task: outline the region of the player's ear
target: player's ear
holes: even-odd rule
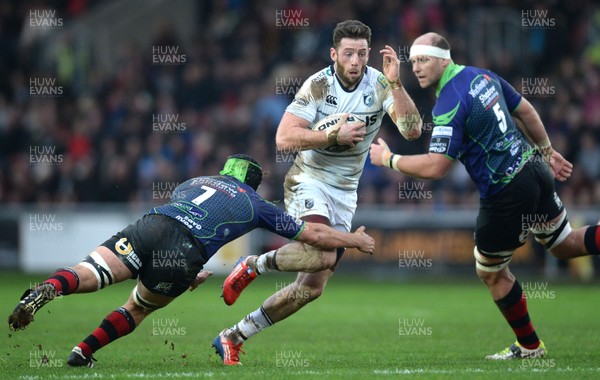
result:
[[[336,61],[337,57],[337,53],[335,49],[336,48],[331,47],[330,50],[330,57],[332,61]]]

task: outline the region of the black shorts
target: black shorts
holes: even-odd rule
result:
[[[560,215],[564,208],[555,190],[553,176],[547,165],[536,156],[533,160],[526,164],[510,183],[498,193],[486,199],[481,200],[479,213],[477,219],[475,237],[477,247],[482,251],[491,253],[503,251],[511,251],[525,244],[531,223],[549,221]]]
[[[143,285],[152,292],[170,297],[176,297],[184,292],[193,282],[207,260],[203,248],[188,229],[176,220],[164,215],[146,215],[134,223],[119,232],[102,244],[113,252],[129,269],[132,273],[132,278],[139,278]]]

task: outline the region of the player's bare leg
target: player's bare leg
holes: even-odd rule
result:
[[[509,347],[495,354],[486,356],[487,359],[499,360],[543,357],[546,352],[544,344],[538,337],[529,316],[526,298],[520,285],[507,266],[513,252],[503,252],[505,258],[489,258],[476,251],[477,265],[476,269],[478,277],[484,282],[491,294],[494,301],[516,335],[517,342]]]
[[[223,297],[226,304],[231,305],[235,302],[242,292],[258,275],[273,271],[288,272],[297,272],[316,273],[331,268],[335,265],[337,257],[335,251],[322,251],[304,243],[296,242],[292,242],[276,250],[271,251],[260,256],[253,255],[241,258],[236,264],[233,271],[226,279],[223,286]]]
[[[94,362],[93,353],[114,341],[130,333],[151,313],[156,310],[165,306],[175,299],[174,297],[168,297],[150,292],[139,280],[137,285],[133,290],[125,304],[113,311],[104,318],[99,327],[95,329],[92,333],[75,347],[73,349],[66,364],[73,366],[83,366],[94,367]]]
[[[336,259],[336,255],[334,251],[322,251],[304,243],[297,242],[293,242],[278,249],[274,255],[276,258],[275,264],[278,270],[284,272],[299,272],[312,273],[319,272],[332,267],[335,263]],[[270,271],[271,268],[263,264],[265,268],[265,272]],[[261,261],[259,257],[255,257],[253,262]],[[258,269],[261,270],[257,262]]]
[[[564,210],[559,216],[548,222],[546,227],[549,227],[550,231],[542,230],[548,236],[542,239],[536,235],[536,239],[543,244],[550,242],[553,238],[556,242],[549,250],[554,256],[560,259],[569,259],[583,256],[600,254],[600,229],[598,225],[593,225],[585,226],[572,230],[566,219],[566,211]]]
[[[318,298],[323,292],[327,282],[334,272],[329,269],[315,273],[298,273],[296,281],[282,289],[281,289],[271,296],[263,303],[262,308],[266,313],[272,323],[278,322],[290,316],[295,313],[310,302]]]
[[[298,273],[297,277],[295,282],[278,291],[267,299],[260,308],[249,314],[237,324],[230,328],[222,331],[213,342],[213,346],[221,357],[225,365],[239,365],[239,352],[244,341],[268,327],[290,316],[321,295],[328,280],[333,275],[333,270],[328,269],[315,273]],[[332,252],[326,253],[332,256],[334,263],[336,254]]]
[[[19,303],[8,318],[9,328],[14,331],[26,328],[33,320],[35,313],[46,304],[57,297],[77,293],[93,292],[111,284],[123,281],[131,277],[131,272],[108,248],[100,246],[80,263],[70,268],[60,268],[52,274],[41,284],[33,289],[28,289],[23,295]]]

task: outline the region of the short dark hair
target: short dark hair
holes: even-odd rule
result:
[[[450,45],[448,41],[443,36],[436,34],[436,35],[432,37],[432,42],[431,44],[432,46],[447,50],[450,50]]]
[[[369,48],[371,44],[371,30],[368,26],[361,22],[357,20],[347,20],[337,24],[334,30],[333,35],[333,46],[336,50],[340,43],[343,38],[358,39],[366,39]]]

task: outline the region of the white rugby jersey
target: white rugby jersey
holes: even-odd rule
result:
[[[384,115],[393,104],[393,99],[388,81],[380,71],[368,66],[360,83],[351,91],[346,90],[334,75],[334,69],[332,65],[314,74],[305,81],[286,111],[310,122],[310,129],[318,121],[330,115],[340,113],[353,113],[365,121],[367,131],[363,141],[347,150],[338,152],[324,148],[300,151],[293,164],[298,168],[292,168],[290,172],[300,171],[318,180],[340,189],[356,191],[371,144],[379,129]]]

